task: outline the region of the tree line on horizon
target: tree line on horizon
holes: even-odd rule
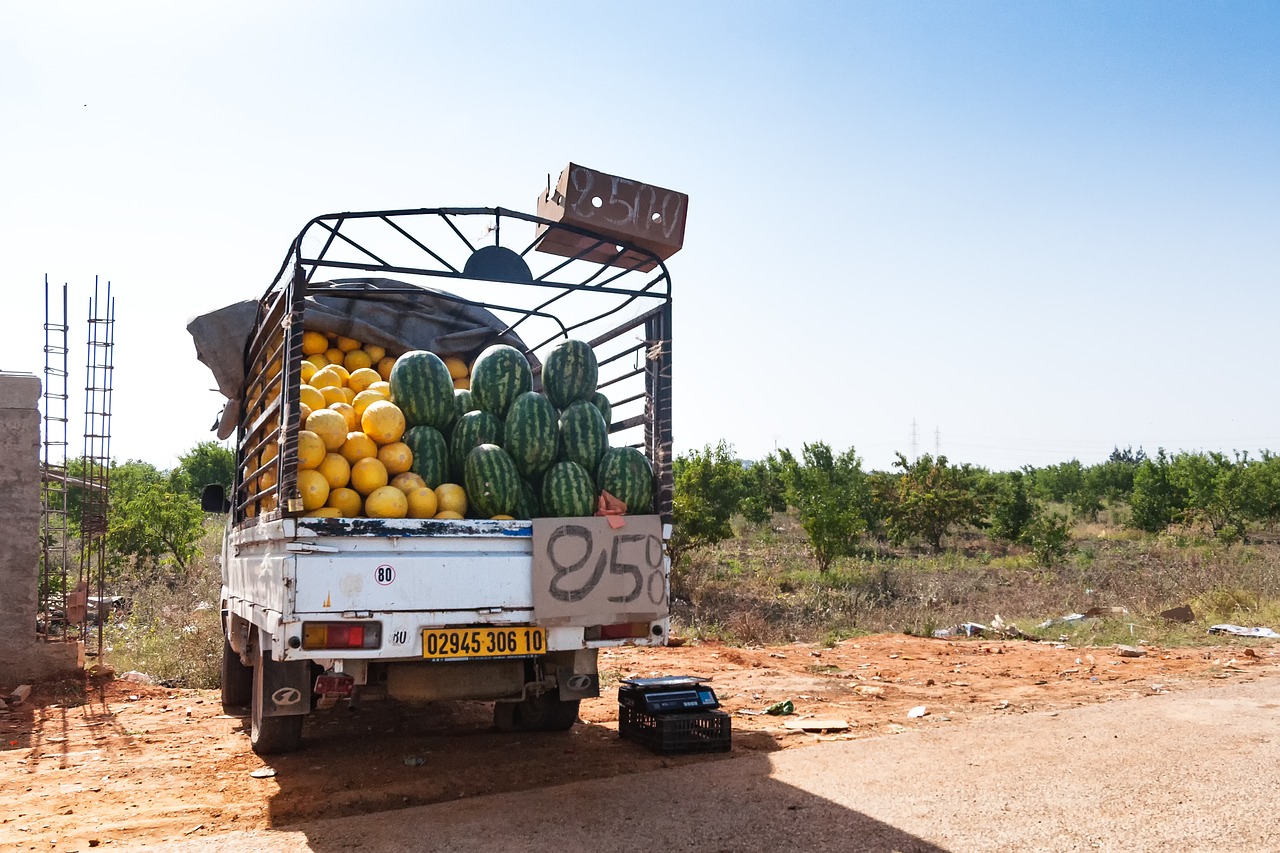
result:
[[[1105,509],[1111,520],[1153,534],[1178,524],[1198,528],[1221,542],[1244,541],[1252,527],[1273,527],[1280,518],[1280,456],[1264,449],[1258,456],[1199,451],[1155,452],[1116,447],[1106,461],[1088,466],[1076,459],[1047,466],[1000,472],[927,454],[911,460],[899,452],[889,471],[866,470],[853,448],[837,453],[825,442],[805,443],[799,456],[784,448],[752,462],[738,459],[727,440],[676,457],[674,467],[675,515],[672,554],[676,563],[690,551],[731,537],[731,518],[738,516],[752,524],[766,524],[775,513],[793,511],[808,536],[810,549],[822,572],[869,541],[903,546],[917,543],[941,552],[947,538],[959,530],[980,530],[1001,541],[1026,545],[1045,566],[1067,552],[1072,522],[1097,522]]]

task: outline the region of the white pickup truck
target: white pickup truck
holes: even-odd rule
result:
[[[458,699],[493,701],[495,725],[504,730],[562,730],[576,722],[579,699],[599,695],[597,649],[618,644],[664,644],[668,628],[669,562],[664,554],[671,512],[671,293],[664,258],[613,228],[599,234],[577,223],[497,208],[439,209],[334,214],[313,219],[296,238],[277,277],[264,296],[196,319],[188,328],[228,398],[219,435],[236,434],[238,472],[232,495],[217,486],[205,489],[204,509],[229,513],[222,560],[225,636],[222,684],[224,706],[250,707],[252,747],[261,755],[299,748],[305,716],[319,704],[382,697],[411,701]],[[621,531],[601,517],[535,520],[307,518],[297,486],[301,336],[305,325],[400,350],[418,349],[472,354],[498,340],[525,351],[537,377],[542,355],[567,336],[590,342],[600,366],[599,388],[613,405],[609,444],[638,446],[650,461],[655,475],[653,514],[624,516]],[[649,188],[649,207],[663,203],[665,191]]]

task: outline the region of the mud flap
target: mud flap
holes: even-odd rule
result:
[[[594,698],[600,696],[599,674],[593,672],[589,673],[575,672],[573,666],[557,666],[556,671],[556,678],[559,688],[560,698],[564,701],[587,698]]]
[[[262,668],[262,717],[308,714],[311,709],[311,675],[308,660],[282,662],[273,660],[264,652],[259,664]]]

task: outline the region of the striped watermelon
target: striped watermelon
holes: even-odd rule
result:
[[[532,389],[532,373],[526,357],[517,349],[508,345],[499,344],[488,347],[478,356],[472,367],[470,379],[470,388],[474,400],[480,408],[500,418],[505,418],[508,410],[515,398]]]
[[[557,459],[559,436],[559,419],[555,408],[543,394],[531,391],[520,395],[511,403],[503,427],[503,447],[511,456],[522,476],[528,477],[546,470]]]
[[[482,444],[501,444],[503,439],[503,423],[490,413],[482,411],[466,412],[455,424],[451,437],[449,458],[451,474],[454,482],[461,482],[465,469],[465,461],[469,453],[473,448]]]
[[[500,447],[494,444],[485,443],[471,449],[465,459],[464,483],[469,503],[481,517],[488,518],[497,515],[511,515],[521,497],[521,479],[510,456]]]
[[[590,397],[590,401],[600,410],[605,422],[607,428],[612,425],[612,414],[611,403],[603,393],[597,391]]]
[[[459,417],[468,412],[479,410],[480,406],[475,401],[471,391],[467,389],[455,389],[455,399]]]
[[[433,489],[445,482],[449,482],[449,472],[448,449],[444,436],[435,428],[423,425],[413,427],[406,431],[402,440],[412,451],[412,471],[422,477],[428,487]]]
[[[601,412],[592,402],[581,400],[570,404],[561,414],[559,423],[560,435],[560,459],[577,463],[590,472],[595,471],[604,452],[608,446],[607,428]]]
[[[515,518],[525,520],[530,520],[541,515],[541,508],[535,487],[527,480],[521,478],[521,496],[516,508],[512,513]]]
[[[402,411],[408,426],[428,425],[441,430],[447,428],[454,416],[455,408],[453,381],[443,361],[433,353],[421,350],[414,350],[401,355],[396,361],[390,373],[391,399]]]
[[[541,499],[543,514],[548,517],[577,517],[593,515],[596,509],[596,490],[591,475],[578,462],[562,461],[551,467],[543,479]]]
[[[541,375],[544,392],[558,409],[565,410],[573,401],[589,399],[595,391],[598,379],[598,367],[595,355],[588,343],[578,340],[566,340],[555,346],[546,357]]]
[[[641,451],[632,447],[615,447],[607,450],[602,457],[597,471],[596,482],[598,487],[626,503],[628,514],[646,514],[652,511],[653,473],[650,463]]]

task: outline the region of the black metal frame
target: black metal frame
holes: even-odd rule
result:
[[[669,522],[672,496],[671,381],[671,297],[669,273],[662,259],[644,249],[587,230],[504,208],[431,208],[330,214],[313,218],[295,238],[273,282],[260,299],[259,322],[245,349],[246,385],[238,432],[238,470],[233,509],[236,520],[298,514],[296,457],[299,382],[281,380],[299,375],[305,299],[316,294],[373,299],[421,294],[416,284],[449,289],[435,297],[486,309],[508,325],[505,331],[535,335],[525,346],[537,378],[541,353],[563,338],[586,336],[601,364],[600,386],[622,417],[614,420],[610,432],[645,451],[655,470],[655,509]],[[513,225],[533,225],[536,234],[513,250],[529,269],[529,277],[482,279],[465,272],[465,261],[483,247],[503,245],[505,219],[509,236]],[[557,231],[566,231],[591,240],[577,256],[569,257],[535,252],[539,244]],[[318,274],[329,270],[406,279],[404,287],[382,284],[377,288],[317,281]],[[603,264],[584,257],[606,245],[617,251]],[[277,459],[261,461],[261,452],[273,443],[280,448]],[[466,236],[471,225],[488,223],[481,239]],[[630,344],[625,337],[630,331],[642,331],[640,339]],[[251,489],[265,474],[272,485]]]

